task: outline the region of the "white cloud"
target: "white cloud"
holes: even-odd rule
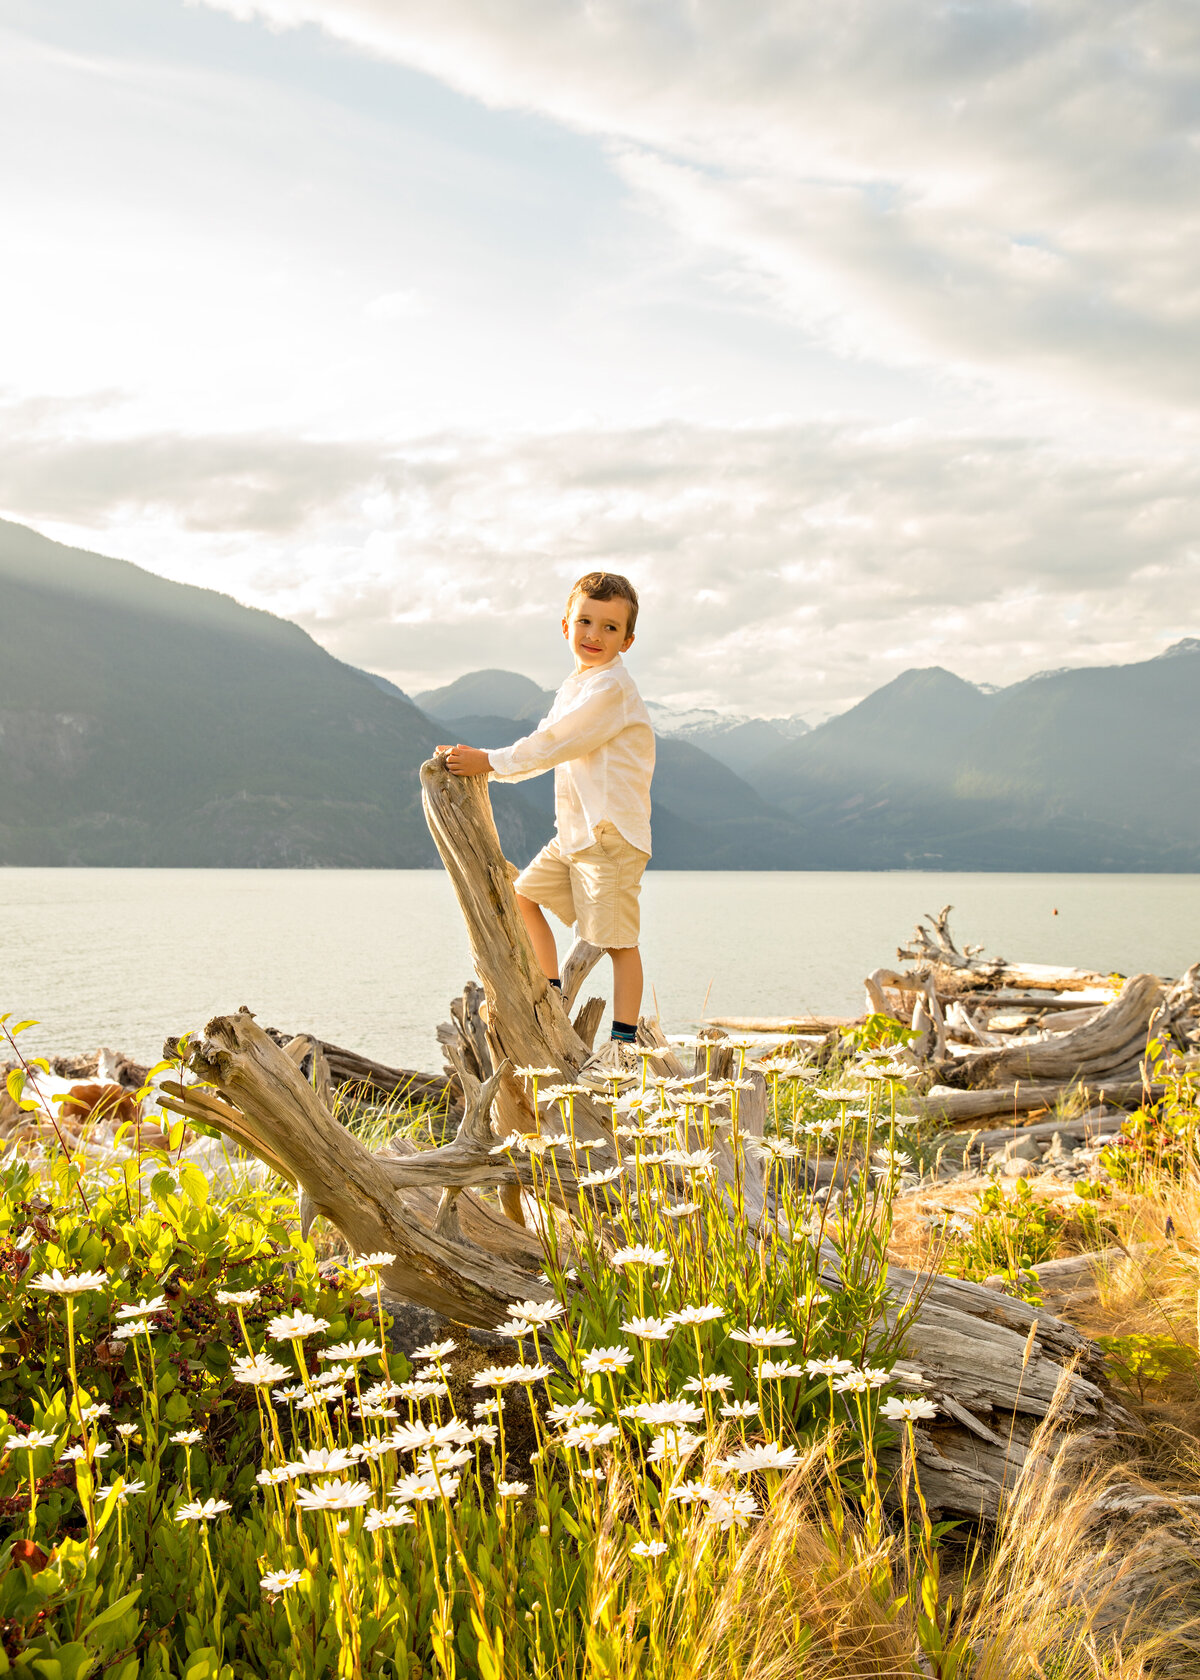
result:
[[[996,0],[949,8],[932,0],[869,0],[838,10],[786,0],[662,0],[654,6],[623,0],[600,6],[517,0],[498,8],[481,0],[209,0],[240,16],[259,15],[279,27],[312,21],[365,49],[420,68],[494,106],[531,109],[620,143],[626,175],[694,241],[724,255],[734,280],[755,283],[841,352],[984,372],[1003,389],[1076,390],[1113,399],[1193,405],[1200,334],[1200,209],[1193,172],[1200,124],[1200,12],[1187,0]]]
[[[452,430],[402,442],[324,442],[278,434],[229,438],[58,438],[48,429],[30,442],[26,415],[0,449],[0,506],[66,539],[108,550],[298,619],[337,655],[419,690],[483,665],[522,669],[550,683],[563,663],[557,625],[567,587],[579,573],[600,565],[630,573],[645,600],[633,661],[651,696],[771,714],[839,709],[911,665],[945,664],[971,679],[1007,683],[1046,667],[1139,659],[1200,625],[1200,468],[1190,456],[1146,461],[1070,456],[1037,440],[937,434],[915,427],[865,429],[812,423],[718,428],[679,423],[496,436]]]
[[[364,306],[364,313],[373,320],[386,321],[397,321],[417,318],[428,313],[428,303],[416,289],[402,288],[376,297]]]

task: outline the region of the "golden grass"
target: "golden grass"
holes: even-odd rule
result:
[[[919,1533],[906,1542],[891,1522],[872,1524],[848,1504],[830,1467],[827,1443],[815,1445],[796,1468],[745,1546],[737,1552],[698,1515],[689,1539],[695,1563],[660,1600],[647,1637],[635,1633],[655,1592],[654,1563],[631,1560],[627,1545],[628,1490],[615,1480],[605,1491],[602,1544],[584,1624],[592,1630],[582,1671],[591,1680],[632,1680],[646,1672],[669,1672],[675,1680],[706,1680],[719,1675],[745,1680],[909,1680],[924,1673],[968,1680],[1131,1680],[1198,1672],[1200,1652],[1189,1601],[1186,1560],[1131,1607],[1127,1596],[1147,1557],[1143,1546],[1096,1520],[1096,1498],[1125,1475],[1087,1463],[1058,1438],[1053,1419],[1035,1437],[1030,1460],[994,1531],[958,1546],[959,1579],[953,1595],[940,1583],[945,1654],[939,1661],[923,1654],[917,1619],[922,1610],[923,1559]],[[955,1551],[942,1542],[942,1569]]]

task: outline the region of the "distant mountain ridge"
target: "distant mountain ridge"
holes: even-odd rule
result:
[[[480,745],[502,745],[533,727],[553,697],[525,676],[492,669],[411,699],[392,683],[337,661],[297,626],[212,591],[174,583],[128,563],[59,545],[21,526],[0,520],[0,864],[310,867],[422,867],[438,861],[420,810],[418,766],[449,732]],[[1200,867],[1200,639],[1189,637],[1140,664],[1050,671],[998,691],[974,685],[941,668],[907,671],[847,711],[808,731],[800,718],[767,720],[655,707],[659,760],[653,789],[656,868],[828,869],[1195,870]],[[508,855],[523,863],[552,829],[552,779],[493,789],[498,826]]]
[[[1200,867],[1200,641],[1189,637],[1149,661],[1117,667],[1069,668],[1048,673],[987,693],[939,668],[904,673],[850,710],[746,771],[752,786],[798,821],[810,867],[1076,870],[1194,870]]]

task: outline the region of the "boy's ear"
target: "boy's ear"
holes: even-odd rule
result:
[[[570,630],[568,617],[564,615],[561,621],[562,633],[565,639],[569,639]]]
[[[635,639],[635,633],[630,633],[622,644],[620,650],[623,654],[632,645]]]

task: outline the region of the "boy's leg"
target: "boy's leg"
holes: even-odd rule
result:
[[[613,966],[613,1023],[626,1023],[636,1027],[640,1013],[644,981],[639,946],[623,947],[608,950]]]
[[[547,978],[555,981],[559,975],[558,951],[554,934],[539,904],[517,892],[516,899],[538,962]]]

